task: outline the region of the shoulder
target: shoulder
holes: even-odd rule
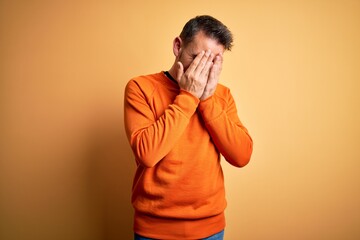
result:
[[[224,85],[223,85],[219,83],[217,86],[216,90],[214,96],[215,94],[215,97],[222,99],[226,101],[227,101],[227,99],[231,96],[230,89]]]
[[[138,92],[143,94],[147,96],[151,95],[158,86],[159,81],[161,81],[162,75],[161,71],[160,73],[151,74],[147,75],[143,75],[135,77],[129,80],[126,86],[125,91],[126,93],[133,92]]]
[[[129,80],[127,84],[127,87],[132,87],[136,85],[141,89],[146,90],[153,89],[158,84],[156,84],[161,78],[161,73],[154,73],[156,74],[143,75],[135,77]]]
[[[226,94],[230,92],[230,89],[224,85],[223,85],[219,83],[217,86],[216,93],[219,94]]]

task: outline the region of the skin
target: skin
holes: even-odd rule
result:
[[[222,67],[224,48],[217,40],[208,37],[201,31],[195,35],[193,40],[185,46],[180,37],[175,38],[173,42],[173,52],[175,56],[175,61],[169,72],[173,76],[175,76],[180,88],[191,93],[193,95],[201,100],[205,100],[213,95],[217,86]]]

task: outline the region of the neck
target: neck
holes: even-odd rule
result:
[[[169,71],[168,69],[169,74],[177,81],[176,77],[177,79],[177,71],[176,62],[175,62],[170,69]]]

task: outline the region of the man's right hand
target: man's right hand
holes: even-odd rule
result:
[[[204,90],[207,83],[210,69],[213,63],[214,54],[212,54],[210,50],[205,51],[207,52],[201,51],[192,62],[186,71],[184,73],[184,68],[180,60],[177,64],[178,69],[177,74],[176,80],[177,80],[181,90],[182,89],[189,92],[196,97],[199,98],[203,95]]]

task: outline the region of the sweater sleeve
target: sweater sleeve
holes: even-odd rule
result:
[[[169,105],[161,116],[157,117],[151,108],[147,100],[147,94],[151,94],[154,90],[141,88],[133,79],[127,85],[125,89],[124,104],[124,117],[125,129],[132,149],[136,159],[137,163],[147,167],[153,167],[163,158],[168,154],[182,134],[187,126],[191,117],[195,112],[199,103],[199,100],[186,91],[181,91],[175,98],[172,104]]]
[[[220,152],[229,163],[237,167],[244,167],[250,160],[253,147],[253,142],[248,132],[239,119],[235,103],[229,89],[226,88],[226,93],[220,98],[211,97],[199,103],[199,110],[214,143]],[[225,102],[220,102],[221,99]]]

